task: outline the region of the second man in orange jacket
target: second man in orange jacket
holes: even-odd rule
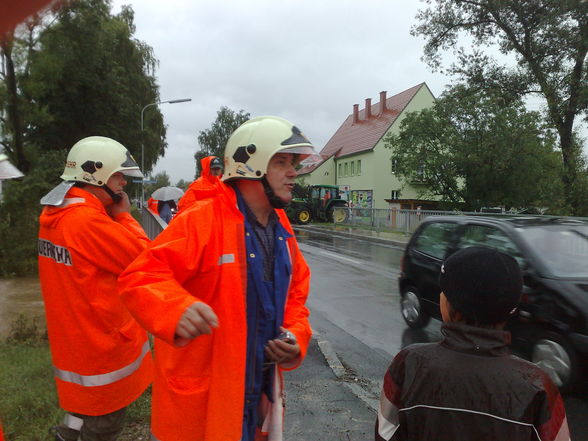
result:
[[[281,440],[283,429],[283,371],[297,367],[305,356],[311,334],[306,303],[309,287],[310,271],[301,253],[283,208],[291,200],[296,174],[295,166],[302,159],[317,152],[300,131],[288,121],[275,117],[259,117],[246,122],[231,135],[225,150],[223,182],[219,182],[209,197],[195,201],[190,208],[180,213],[119,278],[122,298],[137,320],[155,336],[155,371],[152,406],[152,439],[162,441]]]
[[[152,381],[152,360],[146,332],[141,328],[121,302],[117,290],[117,277],[150,242],[141,227],[130,214],[130,202],[123,190],[126,183],[124,175],[142,177],[139,168],[126,148],[112,139],[95,136],[78,141],[70,150],[62,177],[64,181],[40,201],[45,207],[41,213],[38,245],[39,273],[45,306],[49,339],[60,405],[67,413],[63,424],[56,428],[55,439],[59,441],[115,441],[121,429],[126,406],[139,397]]]

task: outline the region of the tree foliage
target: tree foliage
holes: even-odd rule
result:
[[[154,191],[159,188],[171,185],[169,176],[165,170],[154,175],[149,177],[149,180],[153,180],[156,181],[152,184],[145,185],[145,198],[148,199]]]
[[[217,116],[211,127],[200,132],[198,138],[200,149],[195,155],[198,169],[200,165],[200,160],[205,157],[212,155],[222,157],[224,154],[224,149],[229,138],[233,131],[250,118],[250,114],[244,110],[234,111],[224,106],[217,112]]]
[[[437,196],[454,208],[458,207],[468,210],[477,210],[484,206],[505,206],[509,208],[547,207],[558,212],[562,203],[561,160],[554,148],[554,137],[541,121],[540,115],[534,112],[527,112],[520,101],[506,106],[503,99],[488,91],[484,93],[474,92],[463,86],[455,86],[437,100],[432,108],[407,114],[401,124],[399,135],[389,135],[386,139],[386,145],[391,149],[397,172],[406,177],[407,182],[424,184],[423,196]]]
[[[5,198],[0,207],[0,267],[3,274],[23,274],[33,271],[36,266],[36,249],[37,219],[40,211],[39,198],[59,182],[67,152],[75,142],[86,136],[101,135],[117,139],[132,152],[140,163],[141,139],[140,114],[144,105],[160,101],[154,72],[157,62],[150,47],[134,38],[133,10],[125,6],[118,15],[111,14],[111,0],[75,0],[52,11],[45,18],[34,17],[14,32],[1,37],[0,48],[4,68],[0,73],[0,143],[12,162],[27,175],[23,178],[5,184]],[[146,112],[144,125],[145,167],[148,171],[166,149],[165,128],[161,114],[155,106]]]
[[[176,184],[175,186],[182,189],[182,190],[186,191],[189,186],[191,182],[187,181],[183,179],[180,179]]]
[[[587,64],[588,42],[588,2],[581,0],[536,0],[514,1],[492,0],[427,0],[429,7],[418,13],[419,24],[412,29],[414,35],[424,36],[426,40],[424,59],[435,68],[441,68],[441,52],[452,48],[458,56],[458,62],[448,68],[446,72],[457,76],[471,86],[486,88],[500,88],[505,96],[510,96],[517,99],[528,94],[538,94],[544,98],[547,105],[546,114],[550,124],[557,131],[561,156],[565,171],[562,175],[568,205],[574,211],[583,203],[574,187],[582,183],[577,180],[583,178],[581,167],[582,159],[574,138],[574,123],[578,116],[586,115],[588,110],[588,71]],[[501,63],[487,51],[476,49],[469,51],[460,46],[460,37],[469,37],[473,48],[496,48],[504,55],[515,59],[517,64]]]
[[[150,170],[158,157],[163,155],[165,148],[165,128],[161,114],[156,107],[150,108],[145,113],[143,134],[140,125],[140,114],[144,105],[159,101],[159,94],[154,74],[157,62],[150,47],[134,38],[133,10],[125,6],[119,15],[112,16],[110,12],[110,2],[103,0],[83,0],[74,2],[57,12],[56,22],[41,33],[39,40],[39,50],[35,52],[30,62],[30,75],[24,88],[34,97],[37,104],[48,117],[35,121],[29,136],[30,141],[46,150],[68,148],[83,137],[99,134],[116,139],[128,148],[141,163],[141,138],[142,134],[145,150],[145,169]]]

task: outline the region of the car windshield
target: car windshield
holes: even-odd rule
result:
[[[528,227],[519,229],[521,236],[543,261],[551,274],[556,277],[569,278],[588,278],[588,226],[564,225],[553,225],[555,226]]]

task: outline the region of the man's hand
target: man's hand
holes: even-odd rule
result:
[[[178,347],[182,347],[188,344],[192,339],[204,334],[212,334],[212,328],[218,328],[218,317],[210,306],[202,302],[196,302],[189,306],[181,317],[176,328],[175,335],[175,342]]]
[[[109,205],[106,209],[109,215],[114,218],[119,214],[123,212],[130,212],[131,205],[128,196],[125,192],[121,192],[117,194],[122,197],[119,202]]]
[[[296,341],[292,339],[288,339],[284,340],[280,339],[275,339],[268,341],[265,351],[267,359],[278,364],[291,361],[299,355],[300,351],[300,347]],[[281,327],[281,332],[287,332],[285,328]]]

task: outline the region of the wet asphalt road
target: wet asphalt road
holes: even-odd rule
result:
[[[296,233],[302,251],[312,270],[311,292],[308,302],[311,313],[311,323],[318,339],[329,340],[339,358],[370,398],[377,399],[380,389],[383,375],[393,356],[403,347],[410,343],[435,341],[440,338],[439,327],[441,323],[433,319],[424,330],[410,330],[404,323],[399,308],[399,294],[397,286],[398,270],[403,247],[389,243],[380,243],[329,231],[311,231],[301,227]],[[588,441],[588,390],[565,399],[572,440]]]

